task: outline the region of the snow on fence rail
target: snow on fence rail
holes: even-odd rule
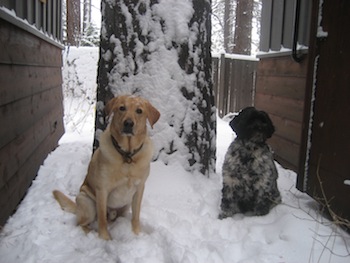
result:
[[[257,65],[259,60],[254,57],[242,55],[237,55],[222,54],[220,55],[212,55],[213,85],[215,97],[215,102],[219,112],[219,116],[222,117],[231,112],[236,112],[243,108],[254,104],[254,99]]]

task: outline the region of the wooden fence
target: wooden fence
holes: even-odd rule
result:
[[[237,112],[245,107],[254,105],[254,100],[256,75],[258,60],[249,56],[223,54],[219,57],[212,56],[213,84],[216,106],[218,108],[219,116],[222,117],[231,112]]]

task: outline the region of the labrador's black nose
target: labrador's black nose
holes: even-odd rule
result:
[[[131,119],[128,119],[124,121],[124,125],[123,132],[127,134],[131,134],[133,133],[133,129],[134,123]]]

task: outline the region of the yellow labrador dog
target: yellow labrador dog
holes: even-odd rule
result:
[[[107,229],[108,219],[113,220],[118,216],[123,214],[131,205],[132,211],[132,229],[135,234],[140,233],[140,207],[146,180],[149,174],[150,168],[150,163],[153,153],[153,148],[152,143],[147,134],[147,128],[146,123],[148,118],[151,128],[157,122],[160,116],[159,111],[155,108],[146,100],[142,98],[133,96],[119,96],[109,101],[105,108],[106,114],[111,117],[110,123],[105,131],[101,134],[99,147],[95,152],[89,164],[87,175],[81,187],[75,203],[58,190],[53,191],[54,196],[63,210],[76,214],[77,218],[77,222],[86,232],[90,231],[89,225],[94,221],[97,214],[98,229],[99,237],[109,241],[111,237]]]

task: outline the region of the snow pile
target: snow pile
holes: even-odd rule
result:
[[[272,210],[268,215],[260,217],[246,217],[239,215],[222,220],[217,219],[221,195],[221,168],[226,150],[234,136],[227,122],[218,118],[217,129],[217,172],[208,178],[198,173],[190,174],[178,162],[167,166],[159,161],[152,163],[150,176],[147,182],[141,212],[141,222],[142,232],[137,237],[131,230],[130,213],[124,218],[120,218],[109,227],[113,241],[100,240],[95,230],[86,235],[76,224],[75,216],[61,210],[50,192],[54,189],[59,189],[74,198],[84,178],[91,155],[92,145],[93,122],[87,117],[88,122],[76,122],[74,131],[69,129],[60,142],[60,146],[48,156],[41,168],[37,177],[17,211],[4,227],[0,235],[0,263],[81,262],[138,262],[142,263],[187,262],[192,263],[223,262],[250,262],[265,263],[284,262],[290,263],[311,262],[332,262],[336,263],[349,262],[350,237],[317,214],[317,204],[306,195],[295,189],[296,174],[278,165],[279,177],[278,184],[284,202]],[[74,57],[78,76],[73,77],[82,81],[81,85],[92,88],[87,82],[96,70],[96,64],[91,62],[96,58],[97,49],[80,49],[69,52],[68,57]],[[83,107],[77,111],[77,115],[90,116],[94,113],[84,112]],[[65,69],[65,82],[73,76],[67,77],[69,70]],[[70,123],[65,124],[70,127]]]

